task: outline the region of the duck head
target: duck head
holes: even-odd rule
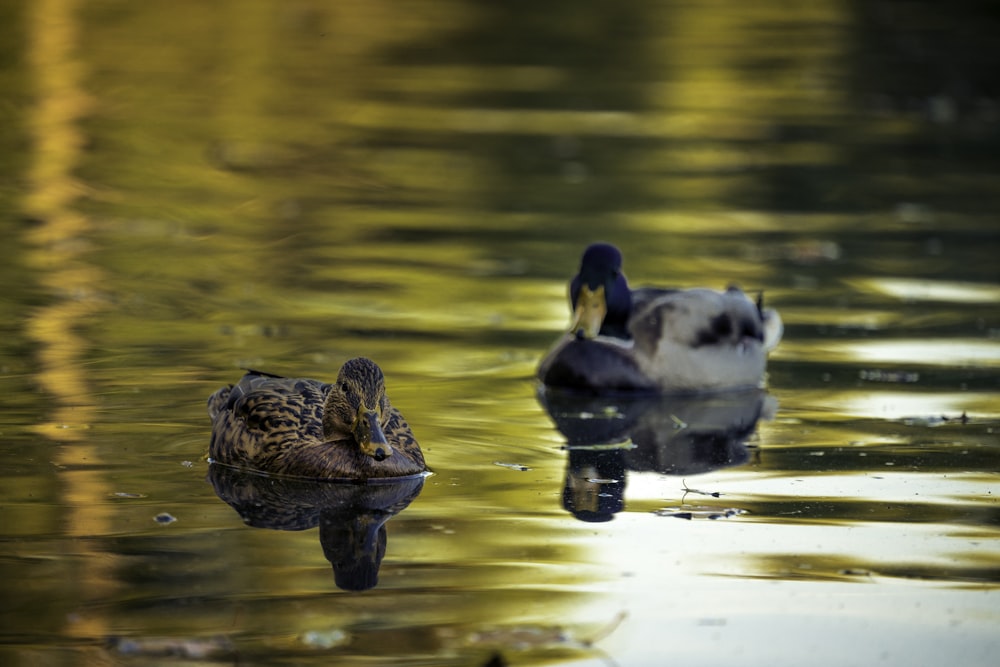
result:
[[[364,358],[356,358],[345,363],[339,373],[336,383],[328,396],[324,411],[323,422],[325,438],[332,440],[352,438],[362,452],[379,462],[392,455],[393,451],[387,440],[383,427],[388,418],[390,406],[385,393],[384,376],[380,368],[371,360]]]
[[[627,323],[632,304],[630,288],[622,271],[622,255],[615,246],[604,243],[598,243],[588,246],[583,255],[579,271],[570,283],[570,297],[574,315],[571,332],[581,338],[593,338],[599,335],[628,339]]]

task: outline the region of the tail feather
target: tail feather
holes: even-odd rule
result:
[[[772,309],[766,309],[761,312],[764,326],[764,346],[767,351],[775,349],[782,338],[784,329],[782,319],[776,310]]]

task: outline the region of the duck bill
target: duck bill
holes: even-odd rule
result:
[[[355,421],[354,434],[362,452],[378,461],[382,461],[392,455],[392,449],[388,442],[379,422],[379,413],[375,410],[368,409],[362,404],[359,409]]]
[[[571,332],[582,338],[595,338],[600,330],[607,312],[607,308],[604,285],[600,285],[592,291],[587,285],[582,285],[577,300]]]

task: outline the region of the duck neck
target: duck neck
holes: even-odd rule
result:
[[[632,302],[631,291],[624,277],[619,275],[616,280],[606,287],[606,299],[607,311],[600,329],[600,335],[613,337],[630,341],[632,337],[628,329],[628,323],[632,308]]]

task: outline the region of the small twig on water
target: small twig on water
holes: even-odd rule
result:
[[[710,492],[704,491],[697,489],[693,489],[688,487],[685,479],[682,479],[683,488],[684,494],[682,495],[681,504],[684,504],[687,493],[692,493],[705,496],[710,496],[715,498],[719,498],[722,494],[719,492]]]

